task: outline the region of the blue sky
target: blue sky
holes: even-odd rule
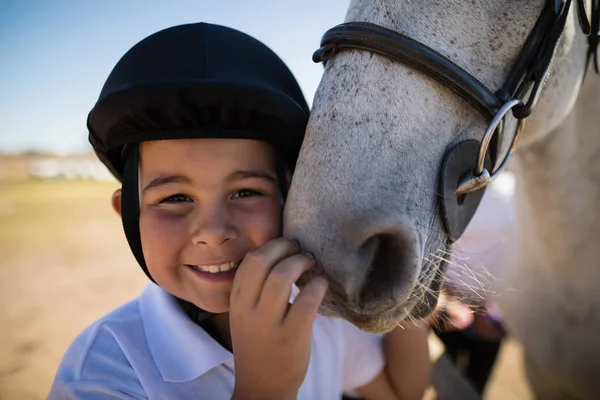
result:
[[[343,21],[349,0],[169,0],[0,0],[0,152],[5,153],[36,150],[64,153],[90,151],[85,123],[88,111],[93,107],[104,81],[119,58],[133,45],[148,35],[170,26],[202,21],[230,26],[254,36],[268,45],[287,63],[297,78],[310,105],[322,73],[322,66],[312,63],[311,56],[325,30]]]

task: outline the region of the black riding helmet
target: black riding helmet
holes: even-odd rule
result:
[[[101,160],[117,178],[122,179],[124,164],[123,150],[128,145],[151,140],[193,138],[247,138],[270,141],[290,151],[289,163],[292,168],[303,138],[309,110],[298,83],[282,60],[269,48],[254,38],[231,28],[204,23],[197,23],[172,27],[158,32],[144,39],[129,50],[115,66],[103,87],[98,100],[88,117],[89,140]]]
[[[204,23],[197,23],[172,27],[158,32],[144,39],[130,49],[114,67],[103,87],[98,100],[88,117],[89,140],[99,158],[122,183],[122,217],[125,233],[132,252],[148,277],[153,280],[146,266],[142,251],[139,229],[138,169],[139,155],[138,144],[142,141],[195,138],[237,138],[262,140],[274,143],[286,168],[293,171],[303,138],[309,113],[309,109],[297,81],[282,60],[265,45],[248,35],[227,27]]]

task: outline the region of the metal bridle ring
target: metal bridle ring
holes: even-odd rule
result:
[[[522,100],[514,99],[505,103],[498,111],[492,120],[484,135],[480,145],[474,172],[472,176],[467,176],[460,180],[456,193],[458,195],[463,195],[473,191],[481,189],[491,182],[504,170],[511,158],[520,133],[524,125],[524,119],[518,120],[518,124],[507,154],[498,168],[491,173],[485,169],[484,165],[487,152],[492,138],[497,129],[503,121],[508,112],[517,106],[523,106]]]
[[[523,105],[522,101],[518,99],[513,99],[504,104],[495,115],[485,133],[481,142],[477,159],[475,170],[475,175],[479,176],[483,173],[485,158],[492,138],[494,133],[509,111],[516,106]]]

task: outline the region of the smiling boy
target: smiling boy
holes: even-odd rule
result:
[[[100,319],[78,336],[62,359],[48,399],[339,399],[342,393],[353,391],[368,399],[420,398],[428,382],[429,367],[425,329],[396,330],[385,336],[370,335],[341,320],[329,319],[316,314],[328,286],[327,278],[319,274],[292,297],[293,285],[306,270],[316,267],[316,261],[293,242],[280,237],[283,204],[308,117],[308,107],[293,76],[282,61],[262,43],[233,29],[202,23],[169,28],[143,40],[126,53],[112,71],[88,120],[90,139],[99,157],[124,185],[113,196],[113,207],[122,216],[125,233],[135,258],[152,282],[138,298]]]
[[[281,229],[282,197],[277,184],[274,149],[269,143],[243,139],[185,139],[146,142],[141,144],[140,171],[142,193],[141,198],[140,225],[141,239],[148,270],[157,283],[168,292],[215,314],[228,312],[232,284],[236,269],[248,252],[279,236]],[[114,205],[120,204],[120,193],[116,193]]]

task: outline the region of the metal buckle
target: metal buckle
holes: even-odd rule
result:
[[[491,173],[484,168],[485,157],[488,151],[489,145],[493,136],[509,111],[514,107],[523,105],[522,101],[518,99],[513,99],[504,104],[498,111],[492,120],[484,135],[480,145],[475,167],[472,174],[469,174],[460,179],[456,194],[460,196],[480,189],[486,186],[494,180],[506,167],[512,156],[520,134],[524,125],[524,119],[518,119],[518,124],[507,154],[498,168]]]

